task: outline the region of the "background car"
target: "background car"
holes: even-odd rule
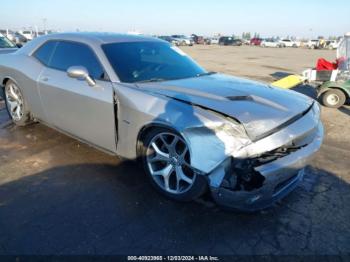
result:
[[[240,46],[242,45],[242,41],[239,39],[235,39],[234,37],[228,36],[223,36],[219,38],[219,43],[217,44],[221,45],[225,45],[225,46],[229,45],[236,46]]]
[[[173,44],[173,45],[180,46],[181,42],[180,44],[180,41],[170,36],[158,36],[158,38],[166,41]]]
[[[12,42],[6,37],[0,33],[0,54],[11,53],[17,51],[18,48],[15,43]]]
[[[191,38],[195,44],[206,44],[206,40],[203,36],[199,36],[195,34],[193,34],[192,33]]]
[[[0,35],[1,34],[9,39],[10,41],[15,42],[15,35],[13,31],[6,29],[7,30],[1,29],[0,31]]]
[[[34,35],[33,31],[29,30],[21,30],[20,32],[19,30],[19,34],[20,34],[25,37],[27,41],[31,41],[34,37]]]
[[[268,38],[270,39],[265,39],[261,42],[261,46],[264,47],[271,47],[278,48],[285,47],[285,44],[276,40],[277,39]]]
[[[36,31],[35,33],[34,31],[34,35],[33,33],[34,38],[42,36],[47,35],[47,32],[45,31]]]
[[[211,37],[210,39],[209,37],[210,43],[211,44],[216,44],[214,45],[219,44],[219,38],[217,37]]]
[[[234,39],[233,43],[231,44],[234,46],[242,46],[243,43],[241,39]]]
[[[325,48],[332,50],[334,50],[338,48],[339,46],[339,44],[340,42],[336,40],[327,40],[325,46]]]
[[[29,41],[22,35],[17,32],[15,32],[14,35],[14,40],[15,38],[14,42],[17,44],[23,45]]]
[[[256,46],[260,46],[262,41],[262,39],[260,38],[255,38],[257,37],[253,38],[250,40],[250,45]]]
[[[291,47],[295,48],[300,47],[301,43],[299,41],[295,41],[288,39],[283,39],[279,41],[281,42],[279,43],[284,44],[285,47]]]
[[[184,35],[172,35],[171,37],[178,41],[181,44],[179,45],[186,46],[193,46],[194,42],[191,38]]]
[[[318,49],[319,47],[320,42],[319,39],[311,39],[313,40],[309,40],[306,44],[306,47],[310,49]]]
[[[248,39],[241,39],[243,45],[250,45],[250,40]]]

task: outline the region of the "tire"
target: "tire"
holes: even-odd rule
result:
[[[327,107],[334,108],[338,108],[344,105],[346,100],[346,96],[344,92],[338,89],[331,89],[322,94],[321,99],[323,105]]]
[[[170,199],[178,201],[191,201],[201,196],[207,189],[208,184],[206,179],[203,175],[197,174],[191,169],[184,165],[181,165],[181,162],[190,162],[189,151],[183,148],[188,148],[186,143],[178,133],[170,129],[164,128],[154,128],[145,135],[143,139],[139,143],[138,151],[141,158],[143,167],[145,172],[154,188],[163,195]],[[174,152],[167,149],[175,140],[175,136],[178,140],[174,147],[176,154],[180,153],[183,149],[187,152],[181,160],[178,154],[175,160]],[[178,170],[180,170],[180,165],[185,180],[180,179],[180,183],[176,183],[178,177]],[[170,157],[164,157],[166,153]],[[167,143],[162,143],[164,139]],[[166,184],[168,184],[168,189],[166,189]],[[158,154],[159,150],[162,154]],[[165,176],[169,177],[166,180]],[[158,174],[163,173],[162,176]]]
[[[20,87],[14,82],[14,81],[10,80],[6,83],[4,90],[4,95],[6,108],[9,115],[13,122],[18,126],[25,126],[31,123],[30,111],[27,103],[22,92]]]

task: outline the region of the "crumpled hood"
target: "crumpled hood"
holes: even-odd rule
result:
[[[253,140],[255,140],[272,130],[284,124],[296,116],[306,111],[313,103],[312,99],[293,91],[279,89],[253,81],[219,74],[210,75],[194,78],[168,81],[138,84],[139,87],[148,91],[187,102],[219,112],[234,118],[242,123],[249,137]]]

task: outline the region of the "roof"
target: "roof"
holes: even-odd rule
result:
[[[86,32],[74,32],[70,33],[64,33],[52,34],[44,36],[41,37],[43,38],[52,39],[73,40],[77,40],[89,42],[98,42],[101,44],[112,43],[123,42],[127,42],[150,41],[159,41],[157,38],[141,35],[122,34],[112,33],[87,32]]]
[[[23,54],[30,55],[38,47],[45,42],[49,40],[59,40],[74,41],[84,43],[89,45],[95,47],[99,46],[103,44],[113,43],[130,42],[134,42],[149,41],[156,42],[154,41],[164,42],[164,40],[152,37],[140,35],[123,34],[111,33],[106,33],[90,32],[92,33],[84,32],[75,32],[71,33],[59,33],[46,35],[38,37],[25,44],[24,46],[17,51],[17,54]]]

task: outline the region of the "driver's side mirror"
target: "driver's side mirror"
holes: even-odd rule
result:
[[[67,73],[69,77],[79,79],[85,80],[90,86],[95,86],[96,84],[96,82],[89,76],[89,72],[88,71],[85,67],[81,66],[72,66],[68,68]]]

